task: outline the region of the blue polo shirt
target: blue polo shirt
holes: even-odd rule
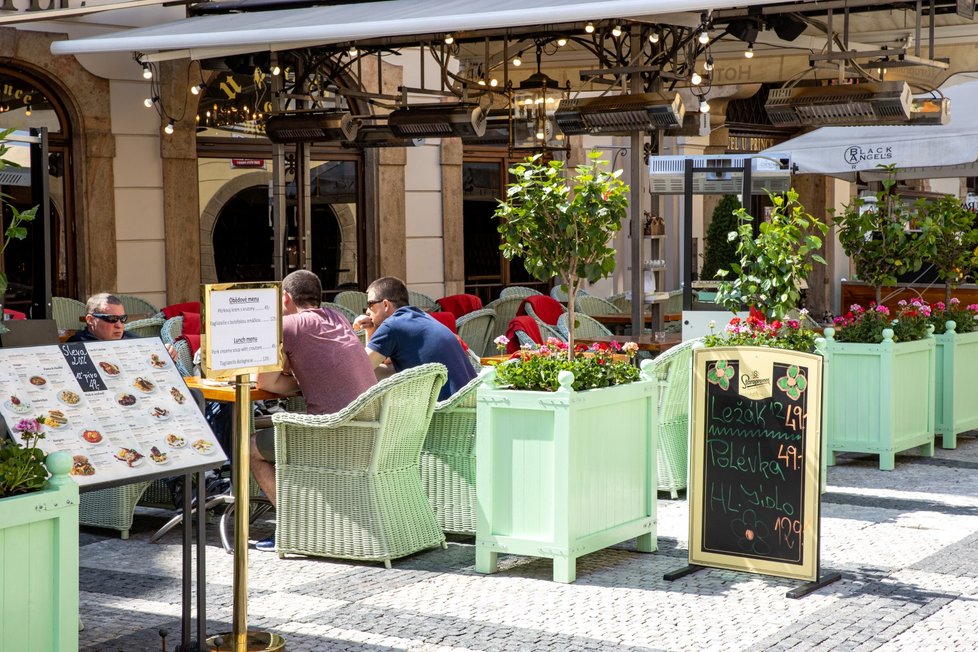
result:
[[[468,356],[452,332],[428,314],[414,306],[405,306],[398,309],[377,328],[367,346],[381,355],[391,359],[396,372],[428,363],[440,363],[446,366],[448,373],[448,380],[441,390],[438,401],[445,400],[472,380],[476,375]]]

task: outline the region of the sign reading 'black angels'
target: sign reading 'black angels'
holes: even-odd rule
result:
[[[690,563],[812,581],[817,579],[822,357],[767,347],[719,347],[696,349],[693,359],[693,386],[690,496]]]

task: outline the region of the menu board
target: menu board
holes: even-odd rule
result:
[[[690,462],[690,563],[815,581],[818,573],[819,473],[820,468],[822,361],[821,356],[765,347],[721,347],[695,349],[693,359],[692,444]]]
[[[14,431],[22,419],[38,419],[44,437],[37,446],[46,453],[66,451],[74,457],[71,474],[80,486],[118,484],[151,476],[179,475],[189,470],[222,464],[227,458],[159,338],[145,338],[8,349],[0,349],[0,413],[9,431]]]
[[[281,284],[268,282],[203,285],[202,344],[202,365],[206,378],[225,378],[240,374],[278,370],[282,369],[281,336]]]

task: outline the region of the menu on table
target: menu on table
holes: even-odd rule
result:
[[[61,450],[73,456],[72,476],[81,487],[132,482],[149,476],[176,475],[224,463],[227,458],[160,339],[154,338],[76,343],[0,350],[0,412],[13,439],[22,443],[16,428],[23,419],[37,419],[44,437],[37,445],[45,454]]]

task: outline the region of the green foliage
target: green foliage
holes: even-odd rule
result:
[[[724,195],[714,210],[705,238],[705,248],[704,259],[700,275],[702,280],[711,280],[717,277],[717,272],[722,269],[729,269],[729,264],[738,262],[736,242],[728,237],[729,233],[737,230],[738,224],[737,212],[741,207],[740,203],[734,195]]]
[[[584,281],[595,282],[612,274],[615,267],[615,250],[609,243],[614,233],[620,230],[622,220],[627,214],[629,188],[620,180],[621,170],[610,172],[603,168],[609,164],[601,159],[601,153],[595,150],[588,154],[589,163],[577,167],[573,176],[567,177],[563,161],[542,162],[539,154],[510,169],[515,179],[508,187],[506,199],[500,201],[495,214],[502,239],[501,250],[508,259],[522,257],[528,273],[535,278],[544,281],[557,277],[568,291],[569,325],[574,324],[574,297]],[[571,325],[571,339],[573,343],[573,329]]]
[[[582,352],[569,360],[562,348],[545,346],[536,350],[522,349],[510,360],[496,367],[495,381],[498,386],[521,390],[544,391],[557,391],[559,387],[558,376],[561,371],[571,371],[574,375],[572,386],[575,391],[606,387],[634,382],[639,379],[639,369],[626,359],[615,359],[616,348],[604,344],[603,347]]]
[[[888,327],[894,331],[893,342],[902,342],[919,340],[928,336],[933,330],[930,321],[932,312],[931,307],[917,297],[909,302],[901,300],[895,318],[891,318],[890,310],[885,306],[872,303],[866,308],[854,303],[844,315],[837,316],[834,320],[835,340],[841,342],[864,343],[879,343],[883,341],[882,331]]]
[[[937,302],[931,305],[930,323],[934,326],[934,334],[942,334],[946,332],[946,321],[955,321],[955,332],[960,334],[973,332],[978,329],[978,304],[970,304],[963,307],[957,298],[951,298],[947,305],[943,302]]]
[[[957,197],[946,195],[935,201],[924,201],[919,212],[926,212],[928,219],[924,220],[924,227],[920,236],[921,246],[925,248],[925,260],[933,265],[937,272],[939,278],[945,282],[945,302],[951,302],[951,290],[961,284],[978,269],[978,229],[974,228],[975,215],[965,207]]]
[[[0,192],[0,218],[9,211],[11,215],[11,222],[4,233],[0,247],[0,259],[9,243],[13,239],[22,240],[27,237],[27,228],[23,225],[34,220],[38,207],[34,207],[25,211],[19,211],[9,201],[9,195]],[[9,151],[9,147],[6,143],[7,138],[15,129],[0,130],[0,170],[8,166],[16,166],[16,164],[6,159],[5,154]],[[3,296],[8,286],[8,280],[6,274],[0,270],[0,305],[3,301]]]
[[[805,352],[813,352],[816,335],[815,332],[807,329],[803,322],[806,312],[802,312],[802,320],[787,319],[783,321],[776,319],[768,322],[759,311],[753,311],[747,319],[743,320],[739,317],[734,317],[720,333],[714,333],[715,323],[710,321],[710,333],[704,337],[705,347],[728,346],[763,346]]]
[[[25,446],[21,447],[16,441],[4,439],[0,441],[0,498],[36,491],[43,489],[48,474],[44,464],[44,454],[37,446],[38,441],[44,437],[38,419],[22,419],[12,430],[20,434]]]
[[[930,229],[929,218],[926,211],[920,211],[922,205],[908,206],[894,190],[893,166],[884,166],[891,174],[883,183],[883,189],[876,194],[875,202],[868,202],[863,198],[855,198],[835,219],[840,243],[844,251],[854,262],[859,279],[876,288],[876,302],[881,301],[881,287],[896,284],[898,275],[919,270],[929,247],[929,240],[909,231],[906,227],[915,223],[925,233]]]
[[[730,264],[735,280],[720,282],[716,302],[735,312],[753,305],[768,318],[783,319],[788,311],[797,307],[800,297],[800,286],[812,270],[813,260],[825,264],[824,259],[816,253],[822,246],[822,236],[828,231],[826,225],[805,211],[799,202],[797,192],[791,189],[784,196],[769,194],[774,205],[770,221],[760,222],[758,235],[754,238],[752,225],[753,219],[743,208],[736,211],[739,223],[736,231],[730,234],[731,240],[737,240],[737,252],[741,262]],[[724,279],[729,272],[721,269],[717,274]]]

